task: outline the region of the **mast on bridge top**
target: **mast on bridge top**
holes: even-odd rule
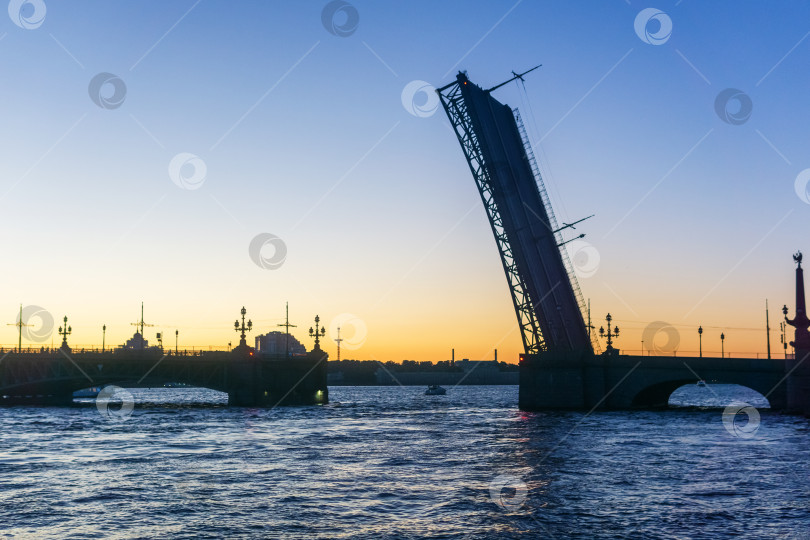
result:
[[[146,343],[144,335],[144,327],[154,327],[154,324],[144,323],[144,304],[142,301],[141,306],[141,311],[140,320],[130,324],[136,327],[136,333],[140,333],[140,339],[134,339],[132,343],[135,343],[139,349],[143,349],[146,347]]]
[[[537,69],[543,65],[540,64],[524,72],[519,74],[512,70],[513,77],[504,82],[493,87],[484,92],[490,93],[495,90],[513,81],[518,79],[525,83],[523,76]]]
[[[276,325],[280,327],[285,327],[285,357],[289,357],[289,339],[290,335],[289,330],[291,328],[297,327],[297,325],[291,324],[289,322],[289,304],[290,303],[286,302],[286,316],[285,323]]]
[[[17,352],[21,352],[21,348],[22,330],[23,327],[35,326],[23,323],[23,318],[22,314],[23,308],[22,304],[20,304],[20,309],[18,319],[15,324],[6,324],[12,326],[18,326],[18,347]]]
[[[345,340],[344,339],[340,337],[340,328],[338,325],[337,330],[337,338],[333,340],[337,343],[337,360],[339,363],[340,359],[340,352],[341,342]]]

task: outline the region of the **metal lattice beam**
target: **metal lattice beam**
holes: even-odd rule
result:
[[[518,270],[510,241],[505,231],[499,209],[494,200],[492,184],[484,162],[484,158],[465,102],[458,82],[439,92],[441,101],[456,134],[477,186],[493,232],[504,269],[520,328],[524,349],[528,353],[538,353],[546,348],[534,307],[539,303],[532,300],[523,278]]]
[[[440,99],[458,139],[480,194],[496,241],[517,316],[526,353],[533,354],[546,350],[584,351],[593,349],[584,321],[582,296],[559,234],[552,209],[521,120],[514,110],[493,98],[489,92],[471,83],[464,73],[459,73],[455,82],[439,89]]]

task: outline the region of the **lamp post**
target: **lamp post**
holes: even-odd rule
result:
[[[699,336],[699,357],[702,358],[702,337],[703,331],[702,326],[699,326],[698,332]]]
[[[176,337],[176,341],[175,354],[178,355],[178,346],[179,330],[176,330],[175,333]]]
[[[246,310],[244,306],[241,310],[242,321],[241,328],[238,320],[235,321],[235,332],[241,332],[240,339],[240,346],[246,347],[246,332],[251,331],[252,329],[252,321],[248,320],[246,326],[245,321]]]
[[[607,325],[607,332],[605,332],[604,327],[600,327],[599,331],[601,336],[607,338],[607,342],[606,353],[614,350],[612,345],[613,343],[613,338],[618,337],[619,333],[619,329],[615,326],[611,327],[612,316],[608,313],[606,317]]]
[[[105,350],[106,332],[106,324],[104,324],[102,328],[103,332],[102,347],[102,352],[106,351]]]
[[[63,338],[62,346],[61,344],[62,349],[69,350],[69,347],[67,341],[67,336],[72,333],[72,327],[68,326],[67,321],[68,323],[68,317],[64,315],[64,326],[60,326],[58,332]]]
[[[310,337],[314,337],[315,341],[314,348],[313,350],[320,350],[320,346],[319,341],[321,337],[325,336],[325,328],[321,327],[319,328],[320,317],[316,314],[315,319],[315,326],[314,331],[312,327],[309,329],[309,333]]]
[[[724,340],[725,338],[724,333],[721,333],[720,340],[721,338],[721,358],[724,358]]]
[[[784,305],[782,309],[783,315],[784,313],[785,323],[785,329],[786,331],[787,315],[789,310],[788,309],[786,305]],[[793,346],[793,342],[788,342],[786,336],[786,334],[783,339],[784,339],[784,346],[786,358],[787,358],[787,347],[788,343],[792,344]],[[794,348],[794,352],[795,354],[795,350]]]

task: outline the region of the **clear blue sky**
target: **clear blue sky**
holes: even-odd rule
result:
[[[794,179],[810,165],[810,3],[664,1],[653,5],[672,21],[672,34],[659,46],[644,42],[633,29],[636,16],[651,4],[632,1],[566,2],[351,2],[360,18],[356,30],[344,38],[328,32],[321,21],[325,2],[58,2],[45,0],[47,11],[40,27],[24,30],[6,16],[0,22],[3,128],[0,192],[4,323],[13,323],[18,303],[42,305],[56,316],[71,315],[77,343],[99,343],[101,323],[107,322],[113,341],[124,341],[144,299],[149,318],[167,333],[178,327],[187,343],[223,345],[231,337],[229,328],[244,303],[262,332],[280,322],[287,299],[301,340],[315,312],[328,322],[347,312],[359,317],[366,329],[357,358],[439,360],[455,346],[458,357],[485,358],[496,345],[511,362],[521,347],[507,289],[485,214],[456,140],[441,109],[423,118],[410,114],[402,105],[402,90],[414,79],[443,86],[462,68],[481,86],[497,85],[513,71],[544,64],[527,78],[526,94],[515,84],[497,91],[498,99],[522,109],[561,222],[597,214],[580,228],[599,255],[597,272],[579,282],[600,319],[608,310],[628,330],[621,346],[632,349],[646,323],[664,319],[683,330],[682,349],[697,349],[691,326],[726,328],[759,328],[766,296],[775,308],[792,301],[790,253],[809,246],[810,207],[795,194]],[[182,190],[168,177],[169,162],[182,151],[197,155],[207,166],[206,178],[198,190]],[[281,237],[289,251],[277,270],[260,269],[247,254],[251,238],[264,231]],[[754,104],[750,118],[739,126],[723,122],[715,111],[715,97],[728,87],[742,90]],[[117,76],[127,85],[123,103],[113,110],[97,106],[88,95],[90,80],[103,71]],[[731,329],[728,342],[742,351],[764,350],[764,333]],[[14,328],[1,326],[3,344],[15,341]]]

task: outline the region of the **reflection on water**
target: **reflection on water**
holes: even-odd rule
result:
[[[131,390],[136,404],[131,416],[114,422],[101,415],[92,401],[73,408],[0,408],[0,525],[2,532],[25,537],[54,538],[99,536],[108,538],[219,537],[367,538],[371,537],[502,538],[684,538],[725,536],[806,538],[810,528],[809,489],[810,429],[807,420],[770,413],[761,397],[741,388],[710,385],[706,388],[686,387],[673,394],[672,403],[723,406],[741,400],[757,408],[761,418],[752,438],[738,437],[724,426],[722,409],[683,408],[672,411],[522,413],[517,408],[517,387],[457,387],[442,396],[425,396],[422,387],[332,387],[329,406],[267,409],[227,409],[225,395],[201,389]]]
[[[671,406],[684,407],[690,406],[723,408],[734,402],[745,402],[759,409],[771,407],[766,397],[751,389],[737,385],[727,385],[707,383],[704,387],[693,384],[685,385],[675,391],[670,397],[669,402]]]

